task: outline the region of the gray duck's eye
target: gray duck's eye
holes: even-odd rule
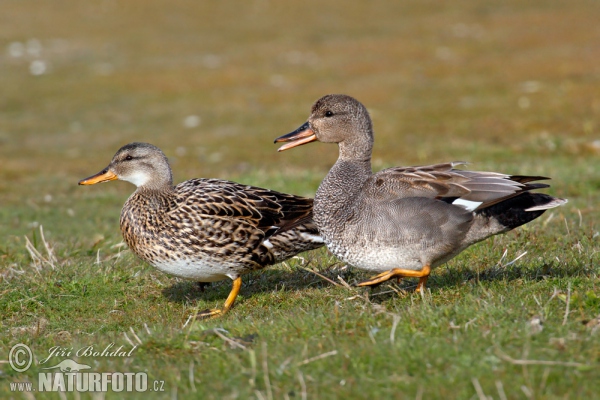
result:
[[[133,160],[133,156],[129,155],[128,154],[125,158],[126,162],[127,161]]]

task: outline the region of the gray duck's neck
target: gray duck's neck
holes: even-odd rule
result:
[[[363,135],[351,135],[338,144],[339,150],[339,154],[338,159],[325,178],[319,187],[316,194],[314,207],[315,215],[325,213],[330,215],[339,211],[350,208],[349,202],[359,194],[364,183],[372,175],[371,162],[371,158],[373,143],[373,134],[365,134]],[[364,129],[370,129],[370,126]]]
[[[340,161],[357,162],[368,163],[369,169],[370,172],[370,162],[372,153],[373,143],[374,142],[372,133],[366,133],[359,135],[354,135],[347,138],[338,144],[339,150],[338,162]]]
[[[331,169],[319,187],[315,195],[314,210],[315,221],[320,230],[327,220],[334,219],[338,220],[344,218],[344,212],[351,209],[355,199],[360,193],[365,181],[372,175],[370,159],[364,160],[344,160],[340,158]]]

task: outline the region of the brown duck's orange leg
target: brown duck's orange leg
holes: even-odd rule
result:
[[[232,289],[226,300],[223,309],[208,309],[198,313],[197,318],[212,318],[220,316],[226,313],[233,305],[237,296],[238,296],[242,283],[241,277],[237,277],[233,282]]]
[[[370,280],[359,283],[357,286],[367,286],[376,285],[386,281],[394,277],[401,278],[412,277],[416,278],[420,278],[416,291],[421,292],[424,290],[426,283],[431,271],[431,267],[429,265],[425,265],[420,271],[409,270],[405,269],[396,268],[382,273],[370,279]]]

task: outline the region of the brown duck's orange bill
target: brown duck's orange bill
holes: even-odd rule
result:
[[[283,142],[289,142],[278,149],[279,152],[308,143],[318,140],[317,139],[316,135],[307,122],[296,130],[288,134],[279,137],[275,139],[274,143]]]
[[[78,185],[91,185],[95,184],[115,180],[119,178],[116,175],[107,169],[106,169],[94,175],[79,181]]]

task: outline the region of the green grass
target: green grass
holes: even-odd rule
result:
[[[0,394],[19,399],[29,395],[11,392],[9,382],[36,381],[46,364],[39,364],[56,345],[64,348],[138,346],[130,358],[72,357],[99,372],[147,372],[150,380],[164,380],[165,393],[132,393],[130,397],[298,399],[331,398],[478,398],[585,399],[597,397],[600,368],[599,209],[600,199],[599,140],[600,85],[597,23],[600,11],[592,1],[477,2],[373,2],[350,6],[346,2],[309,0],[297,4],[165,1],[123,3],[54,1],[51,5],[9,1],[0,14],[0,308],[0,359],[6,360],[13,344],[27,343],[38,360],[26,374],[15,373],[6,362],[0,363]],[[310,196],[336,158],[336,147],[316,144],[278,154],[272,140],[304,123],[313,100],[331,91],[352,94],[371,109],[376,133],[373,168],[462,160],[471,162],[470,168],[553,177],[548,193],[570,199],[568,204],[511,233],[479,243],[433,273],[424,296],[414,294],[415,280],[383,285],[373,291],[352,286],[369,275],[342,264],[322,249],[246,277],[235,307],[220,320],[193,321],[196,311],[221,305],[230,291],[230,282],[218,282],[201,293],[193,284],[164,275],[135,258],[122,244],[118,224],[119,210],[134,187],[123,182],[79,188],[76,181],[101,170],[120,146],[135,139],[159,145],[171,159],[176,182],[193,177],[218,177]],[[42,44],[41,55],[10,56],[8,44],[34,38]],[[39,77],[29,73],[31,61],[44,59],[49,70]],[[186,129],[182,120],[189,115],[201,116],[200,126]],[[40,233],[40,224],[55,258],[50,259]],[[30,256],[25,236],[43,259]],[[58,394],[33,393],[38,398],[61,398]]]

